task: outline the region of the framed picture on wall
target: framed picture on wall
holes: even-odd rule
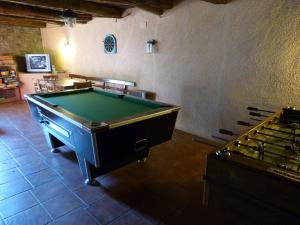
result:
[[[26,60],[27,70],[29,72],[51,72],[51,65],[50,58],[49,54],[26,54],[25,56]]]

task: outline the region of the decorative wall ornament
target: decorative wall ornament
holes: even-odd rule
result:
[[[104,53],[109,54],[116,54],[117,52],[117,41],[114,35],[112,34],[108,34],[104,39]]]

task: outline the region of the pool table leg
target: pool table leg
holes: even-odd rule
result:
[[[56,148],[63,146],[64,144],[48,132],[45,129],[44,132],[47,142],[51,149],[50,151],[53,153],[56,153],[61,152]]]
[[[99,184],[93,177],[92,179],[91,173],[91,169],[88,161],[84,159],[85,168],[86,172],[86,174],[87,180],[86,178],[85,183],[86,185],[90,185],[95,186]]]
[[[87,179],[83,182],[87,185],[94,186],[98,186],[99,185],[98,181],[97,181],[94,179],[88,180],[90,179]]]
[[[50,152],[51,150],[51,153],[59,153],[61,151],[55,148],[51,148]]]
[[[145,157],[139,160],[138,159],[138,163],[146,163],[147,159],[147,157]]]
[[[86,185],[91,185],[95,186],[100,184],[92,177],[92,175],[91,166],[89,162],[85,159],[83,155],[77,152],[76,153],[77,159],[82,173],[83,175],[86,179],[84,182]]]

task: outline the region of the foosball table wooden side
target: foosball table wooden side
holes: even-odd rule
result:
[[[204,191],[203,202],[208,208],[217,212],[222,212],[230,222],[230,224],[249,225],[257,224],[266,225],[280,225],[299,224],[300,212],[299,208],[300,204],[300,182],[299,182],[275,175],[268,171],[267,166],[255,161],[251,159],[246,159],[238,156],[234,156],[229,160],[225,158],[219,158],[215,153],[211,153],[207,158],[206,173],[204,177],[205,186]]]

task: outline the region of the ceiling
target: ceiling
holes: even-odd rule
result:
[[[123,18],[126,14],[124,13],[127,9],[136,7],[157,15],[162,15],[164,11],[172,8],[178,1],[168,0],[46,0],[0,0],[0,24],[16,25],[21,26],[37,27],[41,28],[46,27],[46,23],[52,23],[60,25],[64,24],[61,17],[62,10],[67,9],[71,9],[77,13],[77,23],[85,24],[92,20],[94,17],[115,18]],[[216,4],[225,4],[233,0],[202,0]]]

